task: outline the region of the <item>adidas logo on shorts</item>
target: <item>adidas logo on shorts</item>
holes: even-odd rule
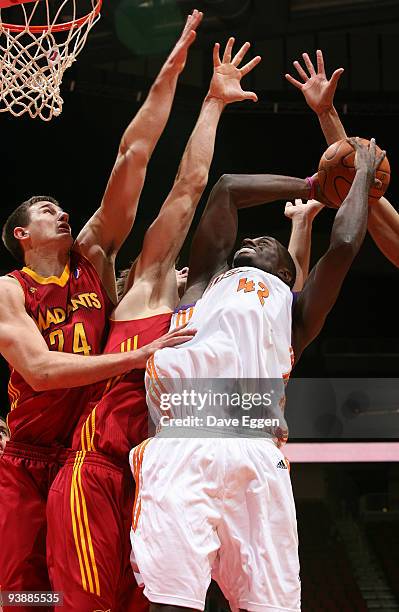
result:
[[[276,467],[282,469],[288,469],[287,466],[283,460],[280,460],[277,465]]]

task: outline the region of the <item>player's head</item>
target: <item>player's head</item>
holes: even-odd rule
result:
[[[234,254],[233,263],[233,267],[249,266],[257,268],[277,276],[291,288],[294,286],[296,275],[296,269],[295,264],[289,252],[279,241],[272,237],[268,236],[257,237],[252,239],[248,238],[244,239],[239,250]]]
[[[0,418],[0,456],[3,454],[6,444],[10,439],[10,432],[5,420],[1,417]]]
[[[117,295],[118,302],[122,299],[125,294],[127,290],[127,285],[130,273],[133,267],[137,260],[132,263],[130,268],[122,269],[124,270],[119,271],[118,276],[116,281]],[[179,270],[176,267],[175,270],[176,280],[179,298],[183,297],[185,290],[187,282],[188,274],[189,269],[186,267]]]
[[[72,245],[71,229],[68,223],[68,214],[62,210],[58,202],[50,196],[33,196],[18,206],[8,218],[2,229],[2,238],[6,247],[15,258],[20,261],[25,261],[26,252],[30,249],[48,247],[69,249]]]

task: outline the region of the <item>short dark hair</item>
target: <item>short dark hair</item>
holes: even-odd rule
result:
[[[17,227],[24,227],[28,225],[30,221],[30,215],[29,210],[31,206],[39,202],[48,201],[58,206],[60,205],[57,200],[50,196],[44,195],[40,196],[32,196],[21,204],[13,211],[4,224],[2,231],[2,239],[5,246],[15,259],[21,262],[24,262],[24,253],[19,240],[14,235],[14,229]]]

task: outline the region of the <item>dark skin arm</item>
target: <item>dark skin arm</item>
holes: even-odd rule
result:
[[[191,250],[187,288],[182,300],[185,304],[195,302],[202,294],[212,277],[226,269],[228,259],[234,246],[237,237],[238,221],[238,210],[248,208],[281,199],[307,198],[309,194],[309,185],[305,179],[275,175],[223,175],[214,187],[210,195],[199,225],[194,236]]]
[[[332,230],[329,248],[313,269],[308,278],[295,306],[293,316],[293,347],[295,355],[297,361],[304,350],[319,333],[323,326],[327,316],[337,300],[344,279],[363,242],[367,230],[368,212],[368,193],[375,177],[375,172],[386,153],[377,158],[375,140],[371,140],[369,147],[365,147],[356,139],[349,139],[356,152],[355,161],[356,175],[349,193],[336,215]]]

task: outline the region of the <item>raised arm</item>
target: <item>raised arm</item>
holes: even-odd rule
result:
[[[29,385],[36,391],[83,386],[124,373],[135,368],[144,368],[149,356],[158,349],[167,346],[173,346],[191,338],[192,332],[181,328],[177,334],[167,334],[157,341],[137,350],[126,353],[94,356],[82,356],[49,350],[45,341],[38,330],[34,322],[25,310],[23,292],[15,280],[4,276],[0,281],[0,351],[11,367],[18,371]]]
[[[96,267],[111,297],[115,298],[114,260],[117,252],[131,230],[136,214],[139,198],[144,182],[148,162],[169,118],[178,78],[185,65],[189,48],[196,36],[195,31],[202,19],[202,13],[195,10],[188,18],[181,37],[163,66],[144,103],[126,130],[121,140],[117,157],[100,207],[83,228],[76,241],[75,248],[84,254]]]
[[[138,267],[152,274],[151,268],[167,269],[173,266],[185,239],[197,205],[207,183],[209,170],[213,155],[217,127],[224,107],[231,103],[246,100],[258,101],[255,93],[242,91],[240,80],[257,65],[261,59],[258,55],[240,69],[238,67],[251,45],[246,42],[231,60],[234,38],[229,38],[222,62],[219,56],[219,44],[214,45],[214,73],[196,125],[185,150],[173,187],[161,209],[160,213],[145,235],[143,247],[136,269],[136,276],[139,272]]]
[[[339,140],[346,138],[345,130],[337,112],[334,106],[334,97],[338,82],[344,70],[343,68],[336,69],[328,81],[325,71],[323,55],[321,50],[317,50],[316,54],[317,58],[317,74],[314,66],[307,53],[302,54],[304,62],[309,74],[308,75],[304,69],[298,61],[293,62],[299,76],[304,82],[299,81],[288,74],[284,75],[288,81],[302,92],[309,107],[317,114],[323,133],[328,144],[329,145]]]
[[[295,284],[292,290],[295,292],[301,291],[308,276],[310,259],[312,226],[314,219],[324,206],[316,200],[309,200],[304,204],[301,199],[295,199],[293,203],[287,201],[284,213],[287,218],[291,219],[292,225],[290,240],[288,249],[294,261],[296,268],[296,279]]]
[[[312,270],[298,299],[294,309],[293,318],[293,348],[297,361],[304,349],[318,334],[322,328],[328,314],[336,301],[345,277],[364,239],[367,228],[368,206],[368,194],[375,177],[375,172],[385,153],[380,157],[376,159],[376,152],[375,139],[371,140],[369,147],[362,145],[358,139],[350,139],[356,151],[355,159],[356,175],[348,195],[342,204],[336,215],[331,234],[329,249]]]
[[[335,71],[329,81],[326,77],[322,52],[317,50],[317,74],[308,54],[304,53],[303,58],[309,73],[308,75],[298,61],[293,62],[299,76],[303,79],[303,83],[286,74],[287,80],[302,92],[308,105],[317,115],[324,135],[328,145],[346,137],[345,129],[334,106],[334,96],[339,79],[344,70],[340,68]],[[381,198],[378,204],[370,207],[368,222],[368,229],[377,246],[381,251],[395,266],[399,268],[399,252],[398,248],[399,238],[399,214],[386,198]]]
[[[238,225],[238,210],[255,206],[281,199],[305,198],[309,197],[309,183],[304,179],[274,175],[223,175],[213,188],[199,224],[194,236],[190,254],[189,273],[186,293],[183,299],[187,304],[199,298],[212,277],[227,267],[227,262],[236,240]]]
[[[145,281],[149,287],[154,287],[159,299],[163,289],[163,284],[170,276],[175,277],[174,264],[186,237],[197,205],[207,183],[209,170],[213,155],[217,127],[223,110],[226,105],[237,101],[248,100],[257,101],[255,93],[242,91],[240,80],[260,62],[260,56],[255,57],[241,68],[238,67],[250,47],[250,43],[245,43],[233,58],[231,57],[234,38],[230,38],[226,46],[222,62],[219,56],[219,44],[214,45],[214,73],[196,125],[186,147],[174,184],[156,219],[145,234],[142,251],[127,282],[127,288],[134,284],[117,308],[116,317],[123,318],[123,312],[131,317],[135,315],[136,310],[142,312],[144,306],[138,298],[142,291],[138,281]]]

